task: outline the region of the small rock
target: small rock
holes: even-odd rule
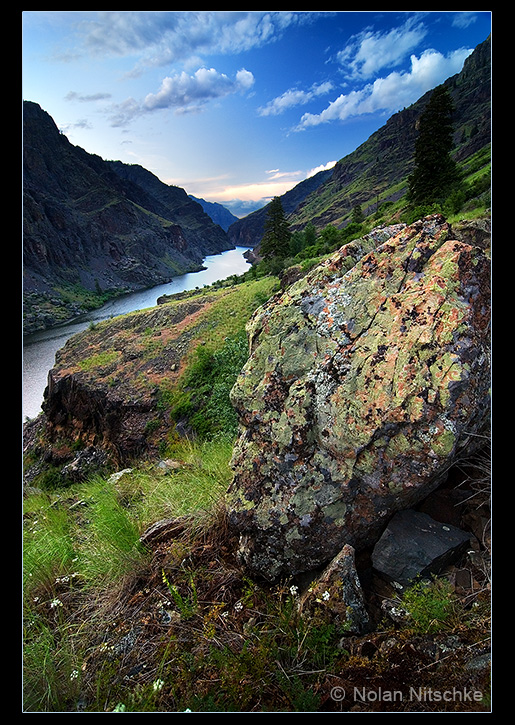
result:
[[[157,465],[158,469],[166,474],[179,470],[185,466],[185,464],[181,462],[171,459],[166,459],[160,461]]]
[[[133,469],[131,468],[126,468],[122,470],[114,473],[110,476],[107,483],[110,484],[114,484],[118,482],[125,474],[129,474],[131,473]]]
[[[341,551],[324,570],[321,575],[301,598],[299,605],[300,612],[307,613],[322,621],[330,621],[343,629],[348,633],[361,633],[367,630],[369,623],[369,616],[364,603],[364,597],[360,582],[355,568],[354,549],[349,545],[345,545]]]
[[[155,544],[164,540],[183,533],[190,519],[189,517],[186,516],[182,517],[175,517],[161,520],[156,522],[146,529],[144,533],[140,537],[140,543],[147,545]]]
[[[386,599],[381,603],[381,608],[384,614],[390,618],[394,623],[399,624],[405,624],[409,619],[409,614],[407,610],[401,606],[401,604],[397,601]]]

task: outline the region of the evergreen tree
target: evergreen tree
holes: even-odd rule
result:
[[[260,244],[260,250],[261,256],[265,259],[270,259],[276,257],[283,259],[288,256],[290,249],[290,242],[291,234],[289,229],[289,225],[285,217],[280,197],[274,197],[270,203],[268,209],[264,227],[264,234]]]
[[[363,222],[365,218],[364,214],[362,210],[361,205],[357,204],[353,208],[351,219],[352,223],[358,223],[358,224]]]
[[[408,200],[412,205],[430,204],[443,201],[457,185],[459,181],[459,173],[457,165],[450,155],[453,147],[452,131],[453,133],[452,120],[453,107],[452,100],[446,88],[442,84],[434,90],[428,103],[419,120],[419,132],[415,145],[415,168],[409,179]]]

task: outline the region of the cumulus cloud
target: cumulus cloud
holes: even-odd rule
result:
[[[318,84],[313,84],[310,89],[306,91],[298,89],[290,89],[274,99],[258,110],[260,116],[278,115],[288,110],[293,107],[306,104],[315,98],[330,92],[334,87],[332,81],[328,81]]]
[[[328,170],[334,167],[337,162],[338,161],[334,160],[326,163],[327,164],[322,164],[308,171],[306,175],[306,178],[310,178],[320,172],[326,170]]]
[[[417,16],[409,18],[402,26],[394,28],[388,31],[378,31],[374,32],[369,28],[352,37],[346,47],[337,53],[336,60],[342,65],[344,70],[350,77],[364,79],[371,78],[384,68],[392,68],[398,65],[418,46],[425,36],[427,31],[423,24],[417,21]]]
[[[164,78],[157,93],[149,93],[141,104],[131,98],[118,105],[112,115],[111,122],[113,126],[120,126],[125,125],[135,117],[159,109],[174,109],[175,113],[181,114],[191,112],[197,112],[209,102],[231,94],[248,91],[254,83],[254,75],[245,69],[240,69],[232,80],[227,74],[220,73],[213,68],[200,68],[192,75],[183,72]]]
[[[449,77],[460,71],[466,58],[473,50],[461,48],[445,56],[435,50],[427,50],[419,57],[411,55],[411,69],[406,72],[393,72],[384,78],[379,78],[360,89],[341,95],[333,101],[319,114],[305,113],[295,130],[302,130],[325,123],[336,121],[343,121],[349,118],[379,111],[393,113],[413,103],[427,91],[440,84]]]
[[[245,69],[238,71],[233,81],[226,75],[218,72],[213,68],[200,68],[192,75],[183,72],[172,77],[166,77],[162,82],[160,90],[155,94],[150,93],[146,97],[143,104],[144,110],[152,110],[158,108],[178,108],[184,110],[196,108],[210,100],[216,99],[234,93],[250,89],[254,82],[253,74]]]

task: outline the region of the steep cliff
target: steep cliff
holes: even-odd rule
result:
[[[232,248],[225,233],[183,189],[168,186],[140,167],[105,161],[72,144],[58,130],[52,118],[35,103],[24,102],[23,133],[23,259],[25,332],[47,326],[82,312],[85,302],[93,306],[103,300],[102,296],[140,289],[167,281],[174,275],[201,268],[203,257]]]

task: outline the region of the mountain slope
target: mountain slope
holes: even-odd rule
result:
[[[206,200],[189,195],[191,199],[192,199],[201,205],[203,209],[215,223],[222,227],[224,231],[228,230],[230,226],[238,220],[238,218],[232,214],[229,210],[219,203],[206,201]]]
[[[431,95],[431,90],[411,106],[395,114],[365,142],[353,152],[342,158],[316,188],[300,196],[294,208],[283,203],[292,230],[301,229],[311,222],[319,230],[330,224],[340,227],[345,226],[355,206],[360,205],[365,215],[376,210],[377,205],[386,201],[395,201],[405,194],[407,177],[413,168],[414,145],[417,134],[417,121]],[[491,131],[490,115],[491,101],[491,46],[489,37],[476,48],[466,61],[461,72],[445,81],[455,106],[454,121],[455,158],[461,162],[490,143]],[[256,246],[260,243],[267,206],[243,219],[231,227],[228,233],[231,240],[242,239],[250,246]],[[298,186],[280,198],[285,201],[289,194],[294,196]]]
[[[168,186],[144,169],[106,161],[73,145],[58,130],[52,118],[35,103],[24,101],[23,172],[23,256],[25,332],[50,326],[80,313],[86,305],[97,306],[105,296],[138,289],[165,282],[175,275],[201,268],[203,257],[232,248],[225,233],[181,188]]]

